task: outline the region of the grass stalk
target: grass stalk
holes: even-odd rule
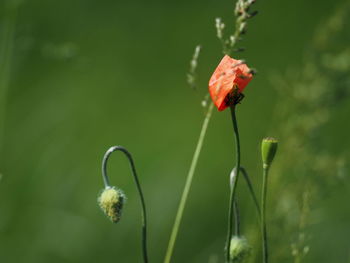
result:
[[[215,105],[211,102],[209,106],[203,123],[198,141],[195,150],[190,167],[186,180],[185,185],[180,201],[178,209],[176,215],[174,225],[173,225],[169,242],[164,261],[164,263],[170,263],[178,233],[183,214],[193,179],[194,174],[196,169],[199,157],[202,149],[203,143],[206,133],[212,114],[213,109]]]

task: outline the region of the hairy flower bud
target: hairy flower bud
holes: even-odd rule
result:
[[[102,192],[99,197],[98,199],[98,203],[102,210],[106,215],[112,222],[116,223],[120,220],[123,206],[125,200],[125,196],[123,192],[115,187],[106,187]]]
[[[278,144],[278,140],[277,140],[273,138],[269,137],[263,139],[261,147],[262,153],[262,159],[264,167],[266,167],[270,166],[273,160],[276,153]]]
[[[248,243],[245,237],[243,237],[233,236],[231,240],[230,249],[230,258],[232,263],[242,263],[246,262],[249,257],[249,256],[251,253],[251,247]]]

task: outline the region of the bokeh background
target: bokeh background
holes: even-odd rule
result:
[[[147,200],[149,216],[149,247],[151,262],[162,262],[177,208],[205,112],[200,102],[207,92],[208,79],[222,56],[220,44],[216,37],[214,23],[215,17],[222,17],[229,31],[233,31],[233,1],[199,0],[174,1],[48,0],[0,0],[0,7],[0,135],[0,262],[26,262],[141,262],[139,202],[126,159],[118,154],[112,156],[108,169],[112,183],[123,189],[128,197],[121,222],[115,225],[108,221],[97,206],[97,196],[103,186],[100,168],[103,154],[110,146],[119,144],[128,148],[133,154]],[[279,152],[271,172],[268,199],[268,219],[272,262],[350,262],[349,160],[350,66],[349,1],[285,1],[258,1],[254,7],[260,14],[249,22],[247,34],[239,45],[246,48],[246,52],[234,54],[234,58],[244,58],[250,66],[258,69],[258,74],[246,89],[245,98],[238,110],[242,149],[242,162],[252,177],[256,191],[260,193],[261,181],[260,140],[266,136],[274,136],[280,140]],[[229,189],[228,176],[234,164],[234,142],[229,113],[215,111],[210,122],[173,256],[173,262],[223,262]],[[239,193],[243,232],[253,247],[251,262],[260,262],[260,239],[256,212],[242,180]],[[199,43],[202,47],[198,69],[198,89],[194,92],[185,81],[194,47]]]

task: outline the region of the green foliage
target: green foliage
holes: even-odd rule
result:
[[[291,253],[294,258],[294,262],[315,262],[325,260],[318,251],[319,233],[312,233],[312,225],[317,224],[321,227],[333,228],[332,220],[337,220],[337,215],[327,212],[327,201],[330,197],[330,193],[337,189],[344,198],[346,198],[345,188],[341,187],[345,180],[348,169],[345,164],[349,162],[348,156],[349,152],[341,140],[335,140],[334,136],[343,136],[345,131],[339,128],[327,132],[327,126],[334,125],[342,105],[348,107],[349,103],[350,70],[348,45],[350,38],[346,33],[347,29],[344,25],[349,22],[350,7],[349,3],[343,3],[327,21],[322,23],[316,33],[313,43],[309,48],[305,60],[304,65],[296,69],[288,69],[285,75],[275,76],[271,80],[279,92],[279,102],[276,107],[275,123],[280,124],[279,131],[280,140],[283,141],[280,151],[285,156],[275,163],[274,172],[279,179],[275,178],[272,192],[282,198],[274,200],[273,206],[277,207],[274,220],[283,230],[285,235],[290,237],[291,247]],[[327,249],[337,251],[337,245],[346,240],[339,240]],[[289,258],[285,255],[276,255],[275,260],[283,261]],[[346,260],[346,251],[342,251],[342,261]],[[274,234],[275,243],[281,236]],[[331,147],[327,147],[325,141],[329,142]],[[342,204],[333,204],[340,208]]]

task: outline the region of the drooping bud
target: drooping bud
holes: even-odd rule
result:
[[[112,222],[116,223],[120,220],[125,199],[125,196],[123,192],[115,187],[106,187],[102,192],[98,198],[98,203],[102,210],[106,215]]]
[[[262,141],[261,149],[262,153],[262,159],[264,167],[269,167],[271,164],[273,160],[277,150],[278,142],[279,141],[274,138],[268,137],[269,138],[264,138]]]
[[[242,263],[246,262],[249,257],[251,253],[251,247],[248,243],[245,237],[243,237],[233,236],[231,240],[230,249],[230,258],[232,263]]]

